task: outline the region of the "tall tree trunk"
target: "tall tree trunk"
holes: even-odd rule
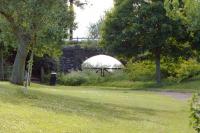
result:
[[[3,54],[3,50],[4,49],[0,48],[0,80],[4,80],[4,61]]]
[[[13,66],[12,75],[10,80],[12,83],[22,85],[24,80],[24,76],[25,66],[26,58],[28,54],[28,48],[30,41],[31,38],[30,34],[26,33],[19,25],[15,23],[15,20],[12,15],[8,14],[4,12],[0,11],[0,15],[3,15],[8,21],[9,22],[14,34],[15,34],[18,40],[19,40],[19,44],[17,54],[15,58],[14,64]]]
[[[161,75],[160,62],[160,48],[158,48],[155,53],[155,57],[156,69],[156,81],[159,85],[161,82]]]
[[[12,75],[11,78],[11,82],[15,84],[23,85],[24,78],[25,66],[26,60],[28,53],[28,45],[24,42],[20,41],[23,42],[19,44],[21,45],[19,45],[17,53],[13,67]]]

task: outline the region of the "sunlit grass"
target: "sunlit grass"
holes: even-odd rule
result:
[[[37,84],[33,84],[27,95],[23,95],[21,87],[12,85],[6,82],[0,82],[0,133],[40,133],[38,132],[47,133],[193,133],[192,129],[189,125],[189,102],[181,100],[174,99],[170,97],[164,96],[158,93],[142,91],[135,91],[121,88],[97,87],[66,87],[62,86],[52,87]]]

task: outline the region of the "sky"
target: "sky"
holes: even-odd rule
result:
[[[105,12],[113,7],[113,0],[87,0],[90,2],[89,5],[85,6],[85,9],[75,8],[76,14],[76,21],[78,25],[78,27],[74,32],[74,38],[79,37],[87,37],[88,33],[88,28],[91,23],[95,23],[96,22],[103,16],[104,16]]]

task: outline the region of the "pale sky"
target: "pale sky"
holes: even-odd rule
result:
[[[74,38],[79,37],[87,37],[88,31],[88,27],[90,23],[94,23],[98,21],[102,15],[103,17],[105,13],[105,12],[113,7],[113,0],[87,0],[91,3],[83,9],[77,8],[75,9],[76,13],[76,21],[78,24],[78,28],[75,32],[74,30]]]

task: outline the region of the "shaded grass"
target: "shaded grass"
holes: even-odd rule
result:
[[[122,88],[96,87],[66,87],[62,86],[52,87],[37,84],[33,84],[27,95],[24,95],[21,90],[21,87],[12,85],[6,82],[0,82],[0,132],[10,133],[14,132],[18,133],[41,132],[55,133],[59,132],[74,133],[148,133],[193,133],[193,131],[189,125],[189,106],[187,101],[178,101],[170,97],[163,96],[156,93],[143,91],[134,91]]]

